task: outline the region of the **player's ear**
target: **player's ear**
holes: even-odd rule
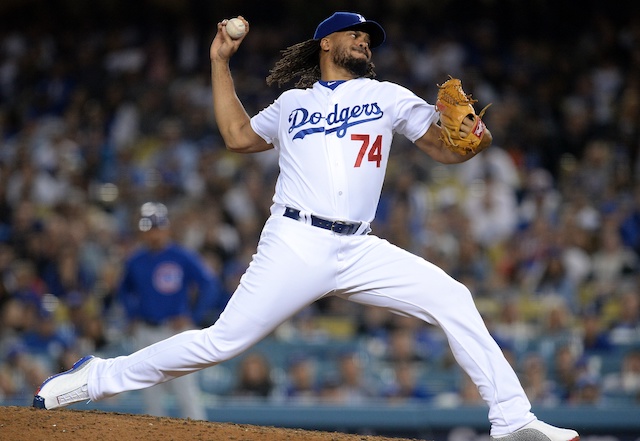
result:
[[[320,44],[321,50],[326,51],[328,51],[330,47],[330,43],[328,37],[327,39],[326,37],[321,39]]]

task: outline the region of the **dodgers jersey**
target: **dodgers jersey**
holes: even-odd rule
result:
[[[269,106],[250,119],[254,131],[278,151],[280,173],[277,180],[273,200],[275,206],[287,206],[328,218],[369,222],[373,220],[381,193],[393,137],[396,132],[415,143],[438,118],[435,107],[402,86],[392,83],[363,78],[340,82],[336,88],[328,87],[332,84],[317,82],[309,89],[292,89],[283,93]]]

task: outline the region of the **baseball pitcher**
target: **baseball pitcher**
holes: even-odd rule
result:
[[[82,400],[97,400],[130,390],[148,387],[225,361],[245,351],[302,308],[328,295],[418,318],[443,329],[456,360],[474,382],[488,407],[492,439],[506,441],[578,441],[576,431],[554,427],[536,419],[518,378],[484,325],[469,290],[435,265],[369,233],[379,200],[394,134],[403,135],[434,160],[447,164],[465,162],[491,145],[492,136],[456,78],[442,84],[434,106],[402,86],[376,79],[371,51],[385,42],[385,32],[379,24],[355,13],[337,12],[318,25],[312,38],[287,48],[268,76],[267,84],[283,85],[295,80],[296,87],[281,94],[271,105],[250,118],[235,92],[229,61],[250,33],[249,23],[241,17],[245,25],[244,34],[232,39],[225,29],[227,20],[220,22],[210,49],[213,102],[217,125],[228,149],[243,154],[275,149],[279,155],[279,172],[270,217],[266,222],[254,258],[219,320],[207,329],[185,332],[129,355],[108,360],[90,356],[83,358],[69,371],[46,381],[36,395],[33,405],[49,409]]]

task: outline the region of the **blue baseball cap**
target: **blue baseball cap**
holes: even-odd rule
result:
[[[348,12],[337,12],[319,24],[316,30],[313,38],[318,41],[332,33],[352,29],[356,29],[361,30],[369,34],[371,42],[369,47],[373,48],[381,45],[386,40],[386,34],[381,25],[374,21],[365,19],[365,17],[360,14]]]

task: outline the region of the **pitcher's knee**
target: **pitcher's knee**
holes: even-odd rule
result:
[[[450,299],[450,306],[444,314],[447,316],[455,317],[455,319],[463,322],[468,320],[474,322],[478,319],[480,315],[474,300],[473,294],[471,292],[467,287],[462,284],[457,284],[455,288],[449,293]]]
[[[451,288],[447,294],[452,302],[462,305],[469,304],[473,304],[474,302],[473,296],[470,290],[465,285],[461,283],[456,281],[451,287]]]
[[[448,293],[449,299],[449,305],[443,309],[438,317],[440,324],[449,323],[456,323],[461,328],[475,329],[476,327],[480,326],[483,321],[475,303],[473,296],[470,290],[462,284],[458,284]]]

